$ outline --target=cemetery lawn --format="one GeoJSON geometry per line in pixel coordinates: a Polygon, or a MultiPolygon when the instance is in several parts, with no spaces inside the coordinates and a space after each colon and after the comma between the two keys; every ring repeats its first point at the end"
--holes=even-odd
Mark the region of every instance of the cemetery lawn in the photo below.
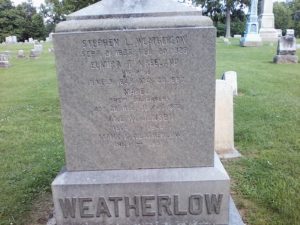
{"type": "MultiPolygon", "coordinates": [[[[300,65],[276,65],[271,62],[277,47],[266,45],[259,48],[242,48],[238,46],[238,41],[232,39],[232,45],[228,46],[219,38],[217,44],[217,79],[226,71],[233,70],[238,72],[239,96],[235,98],[235,147],[244,155],[241,159],[224,161],[225,166],[232,178],[232,193],[246,223],[252,225],[299,225],[300,217],[299,209],[300,203],[300,78],[300,65]]],[[[21,59],[16,59],[16,51],[23,48],[27,54],[32,45],[14,45],[6,47],[0,44],[0,52],[9,49],[13,52],[12,68],[0,70],[0,211],[0,225],[29,225],[46,224],[46,217],[39,217],[41,209],[48,213],[51,203],[49,196],[51,182],[64,164],[64,151],[54,58],[53,54],[47,51],[48,46],[46,43],[44,54],[37,60],[21,59]]]]}

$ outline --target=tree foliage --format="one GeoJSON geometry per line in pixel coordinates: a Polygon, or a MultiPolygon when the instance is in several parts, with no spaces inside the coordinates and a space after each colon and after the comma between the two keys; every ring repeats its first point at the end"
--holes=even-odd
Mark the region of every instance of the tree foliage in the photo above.
{"type": "Polygon", "coordinates": [[[226,1],[220,0],[196,0],[196,3],[201,4],[204,11],[204,15],[208,16],[212,19],[214,23],[217,28],[218,36],[225,36],[230,37],[232,32],[234,34],[239,34],[243,33],[245,26],[246,20],[246,16],[243,10],[245,7],[249,5],[250,0],[224,0],[226,1]]]}
{"type": "Polygon", "coordinates": [[[41,12],[46,20],[46,28],[48,32],[50,32],[54,31],[55,25],[61,21],[63,21],[66,19],[66,15],[81,9],[85,7],[95,3],[99,1],[100,0],[45,0],[45,4],[42,4],[40,10],[41,8],[41,12]]]}
{"type": "Polygon", "coordinates": [[[0,0],[0,41],[4,41],[5,37],[13,35],[17,36],[18,40],[23,41],[31,37],[37,39],[44,39],[46,34],[45,33],[45,28],[42,15],[38,14],[36,8],[32,5],[32,1],[30,0],[21,4],[15,7],[10,0],[0,0]]]}
{"type": "Polygon", "coordinates": [[[300,20],[296,17],[298,17],[298,13],[296,12],[300,11],[300,0],[294,0],[286,3],[284,2],[278,2],[274,3],[274,8],[275,24],[275,28],[280,29],[284,31],[287,29],[294,29],[295,31],[295,35],[300,38],[300,20]]]}

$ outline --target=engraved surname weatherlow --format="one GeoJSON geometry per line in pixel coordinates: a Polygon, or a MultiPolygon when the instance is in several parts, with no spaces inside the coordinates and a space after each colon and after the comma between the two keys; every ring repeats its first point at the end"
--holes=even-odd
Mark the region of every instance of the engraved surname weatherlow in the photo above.
{"type": "Polygon", "coordinates": [[[177,195],[146,195],[129,197],[127,196],[122,197],[118,196],[111,197],[87,198],[69,198],[59,199],[60,207],[62,214],[65,219],[78,217],[79,218],[116,217],[145,217],[166,216],[170,216],[174,215],[179,216],[193,215],[210,214],[219,214],[222,206],[223,194],[205,194],[204,196],[200,194],[193,194],[184,200],[177,195]],[[124,215],[123,215],[119,212],[124,212],[124,215]],[[122,208],[125,210],[120,210],[122,208]]]}

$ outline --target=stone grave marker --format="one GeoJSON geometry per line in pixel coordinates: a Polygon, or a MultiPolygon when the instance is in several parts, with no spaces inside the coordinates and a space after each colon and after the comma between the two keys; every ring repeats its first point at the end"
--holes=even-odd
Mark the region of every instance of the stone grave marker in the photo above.
{"type": "Polygon", "coordinates": [[[18,54],[17,57],[20,58],[25,58],[25,55],[24,50],[18,50],[18,54]]]}
{"type": "Polygon", "coordinates": [[[37,54],[41,54],[43,51],[43,45],[41,44],[34,44],[34,50],[37,52],[39,53],[37,54]]]}
{"type": "Polygon", "coordinates": [[[8,68],[10,66],[9,59],[8,55],[4,54],[0,54],[0,68],[8,68]]]}
{"type": "Polygon", "coordinates": [[[278,42],[277,53],[273,60],[275,64],[289,64],[298,63],[298,57],[296,54],[297,47],[296,44],[296,39],[294,34],[294,30],[288,29],[285,36],[281,37],[278,42]]]}
{"type": "Polygon", "coordinates": [[[236,96],[238,95],[237,80],[237,73],[234,71],[228,71],[224,73],[222,77],[222,80],[225,80],[232,88],[233,95],[236,96]]]}
{"type": "MultiPolygon", "coordinates": [[[[241,156],[239,152],[235,149],[234,144],[234,118],[233,95],[233,89],[231,84],[231,80],[221,80],[216,80],[216,98],[215,102],[216,106],[215,107],[215,149],[218,154],[221,158],[233,158],[241,156]]],[[[222,79],[226,78],[228,79],[233,73],[229,74],[228,72],[225,77],[225,73],[222,79]]],[[[230,73],[234,71],[229,71],[230,73]]]]}
{"type": "Polygon", "coordinates": [[[155,0],[133,1],[104,0],[67,16],[67,20],[58,24],[53,38],[58,74],[66,157],[66,169],[62,171],[52,183],[52,187],[57,225],[83,224],[88,225],[147,224],[151,225],[208,224],[229,224],[230,180],[218,157],[214,153],[215,69],[215,30],[210,19],[201,15],[200,11],[172,0],[155,0]]]}
{"type": "Polygon", "coordinates": [[[34,49],[31,49],[30,52],[29,56],[31,59],[35,59],[39,57],[40,55],[40,53],[34,49]]]}

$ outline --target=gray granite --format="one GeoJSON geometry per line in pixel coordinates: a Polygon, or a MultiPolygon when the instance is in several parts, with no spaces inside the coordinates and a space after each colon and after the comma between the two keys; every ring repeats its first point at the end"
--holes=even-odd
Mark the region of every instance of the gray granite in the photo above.
{"type": "Polygon", "coordinates": [[[108,0],[103,0],[100,2],[96,3],[78,11],[67,16],[67,20],[77,19],[104,18],[117,17],[121,18],[134,17],[161,16],[184,15],[188,14],[189,15],[193,14],[198,15],[203,14],[197,8],[188,6],[180,3],[174,0],[163,0],[165,1],[157,0],[120,0],[116,1],[108,0]]]}
{"type": "Polygon", "coordinates": [[[10,67],[9,56],[6,54],[0,54],[0,68],[6,68],[10,67]]]}
{"type": "Polygon", "coordinates": [[[89,170],[188,167],[213,166],[214,119],[215,71],[215,28],[199,27],[197,28],[187,28],[123,31],[107,31],[72,33],[60,33],[54,35],[54,41],[57,69],[59,77],[61,101],[63,120],[66,157],[66,163],[68,170],[89,170]]]}
{"type": "MultiPolygon", "coordinates": [[[[230,196],[229,209],[229,224],[227,225],[245,225],[245,224],[242,219],[236,206],[232,198],[230,196]]],[[[56,220],[53,216],[47,223],[47,225],[57,225],[56,220]]]]}
{"type": "Polygon", "coordinates": [[[281,64],[293,64],[298,63],[298,57],[296,54],[297,48],[297,44],[296,39],[294,34],[294,30],[290,29],[288,29],[285,36],[281,37],[278,42],[277,53],[277,55],[273,58],[274,63],[281,64]]]}
{"type": "Polygon", "coordinates": [[[69,20],[59,23],[56,28],[56,33],[64,32],[108,30],[144,29],[157,28],[191,27],[212,27],[212,21],[207,17],[202,16],[202,13],[196,8],[187,6],[172,0],[163,0],[165,1],[157,0],[126,0],[122,1],[116,0],[113,1],[109,0],[104,0],[72,14],[71,14],[66,18],[69,20]]]}
{"type": "Polygon", "coordinates": [[[59,225],[68,224],[84,224],[89,225],[100,224],[168,224],[173,225],[182,223],[204,225],[212,224],[216,225],[220,224],[224,225],[229,223],[230,182],[227,173],[216,155],[215,154],[215,167],[160,169],[126,170],[96,171],[62,172],[52,183],[53,196],[55,208],[55,217],[59,225]],[[126,207],[126,197],[133,205],[133,201],[137,201],[137,210],[126,207]],[[120,199],[116,210],[112,197],[120,199]],[[168,206],[160,207],[159,205],[164,203],[168,206]],[[214,201],[214,207],[210,204],[214,201]],[[126,208],[129,212],[126,215],[126,208]],[[102,213],[97,214],[97,211],[102,213]]]}
{"type": "Polygon", "coordinates": [[[163,1],[137,0],[109,1],[105,0],[92,6],[70,15],[66,21],[59,24],[53,37],[59,83],[66,156],[66,170],[59,174],[52,185],[56,221],[58,225],[117,225],[137,224],[144,225],[179,225],[183,224],[204,225],[228,225],[230,204],[230,180],[219,159],[214,153],[215,67],[215,30],[210,19],[202,16],[200,12],[170,0],[163,1]]]}

